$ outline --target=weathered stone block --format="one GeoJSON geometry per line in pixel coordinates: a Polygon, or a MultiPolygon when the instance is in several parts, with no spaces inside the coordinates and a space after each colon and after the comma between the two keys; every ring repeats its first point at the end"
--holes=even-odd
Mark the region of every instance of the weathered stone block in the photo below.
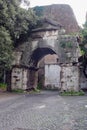
{"type": "Polygon", "coordinates": [[[79,70],[78,66],[73,66],[69,65],[71,66],[63,66],[61,69],[62,73],[61,80],[61,90],[64,91],[79,91],[79,70]]]}

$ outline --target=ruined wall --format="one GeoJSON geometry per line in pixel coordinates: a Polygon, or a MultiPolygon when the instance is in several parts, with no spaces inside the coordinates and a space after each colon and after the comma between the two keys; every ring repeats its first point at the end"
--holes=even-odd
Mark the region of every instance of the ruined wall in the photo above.
{"type": "Polygon", "coordinates": [[[48,55],[44,57],[44,64],[54,64],[58,63],[59,58],[58,55],[54,54],[55,55],[48,54],[48,55]]]}
{"type": "Polygon", "coordinates": [[[45,88],[50,89],[60,89],[61,88],[60,79],[60,75],[61,67],[59,65],[53,64],[49,64],[47,65],[46,63],[45,68],[45,74],[44,78],[45,76],[44,84],[45,88]]]}
{"type": "Polygon", "coordinates": [[[58,30],[53,30],[47,31],[49,30],[45,31],[41,31],[32,33],[32,51],[38,47],[50,47],[54,49],[55,49],[55,43],[56,45],[55,40],[57,40],[59,36],[58,30]]]}
{"type": "Polygon", "coordinates": [[[15,51],[17,50],[15,50],[13,53],[13,59],[14,57],[12,64],[13,65],[20,65],[22,53],[20,50],[15,51]]]}
{"type": "Polygon", "coordinates": [[[52,65],[54,64],[49,64],[48,66],[46,63],[45,68],[45,74],[44,87],[48,89],[58,89],[62,91],[76,91],[80,90],[80,86],[79,83],[80,81],[79,70],[78,66],[74,66],[71,64],[65,64],[64,66],[64,64],[60,66],[56,64],[52,65]]]}
{"type": "Polygon", "coordinates": [[[14,57],[12,65],[13,65],[11,76],[11,85],[12,89],[21,89],[25,90],[27,88],[28,76],[28,70],[24,67],[22,67],[20,63],[21,63],[21,59],[22,53],[23,53],[21,49],[17,48],[13,53],[14,57]]]}
{"type": "MultiPolygon", "coordinates": [[[[16,60],[13,64],[15,68],[13,68],[12,73],[12,88],[16,88],[27,89],[31,87],[37,87],[38,73],[37,74],[36,70],[31,70],[29,71],[30,68],[34,67],[32,63],[29,62],[31,58],[33,53],[37,48],[41,49],[46,48],[53,50],[53,52],[52,54],[56,54],[56,56],[53,55],[52,57],[47,53],[46,55],[48,55],[44,62],[44,77],[42,71],[42,78],[44,78],[44,86],[48,88],[51,87],[51,88],[55,88],[63,90],[73,90],[77,91],[79,86],[79,75],[78,66],[73,66],[73,63],[77,63],[78,62],[78,58],[80,55],[80,50],[77,41],[76,37],[71,35],[59,35],[59,31],[57,30],[48,30],[42,31],[44,30],[37,32],[33,32],[32,37],[32,39],[29,43],[29,41],[26,43],[24,48],[20,47],[18,48],[20,49],[16,50],[15,55],[16,60]],[[61,77],[61,72],[59,71],[62,71],[62,75],[61,77]],[[69,64],[67,67],[67,63],[69,64]],[[64,65],[63,67],[60,65],[64,65]]],[[[38,55],[41,55],[41,51],[38,54],[38,50],[37,53],[34,54],[37,59],[38,55]]],[[[41,58],[45,55],[42,54],[42,56],[41,58]]],[[[39,69],[35,68],[33,69],[37,69],[37,70],[39,69]]],[[[51,54],[50,52],[48,53],[51,54]]],[[[37,67],[39,66],[34,66],[37,67]]],[[[39,77],[40,79],[40,76],[39,77]]]]}
{"type": "Polygon", "coordinates": [[[23,90],[27,89],[28,75],[28,69],[22,68],[18,68],[16,67],[12,69],[12,74],[11,83],[12,89],[23,89],[23,90]]]}
{"type": "Polygon", "coordinates": [[[68,64],[61,66],[61,91],[78,91],[79,89],[79,80],[80,82],[79,75],[80,77],[79,73],[79,69],[78,66],[72,66],[72,64],[68,64]]]}
{"type": "MultiPolygon", "coordinates": [[[[13,65],[21,65],[28,66],[29,68],[30,64],[29,62],[32,54],[35,49],[40,48],[49,48],[53,50],[57,55],[59,60],[58,63],[67,63],[78,62],[78,59],[81,55],[80,50],[76,37],[72,35],[60,35],[59,36],[58,31],[44,31],[46,32],[42,31],[44,32],[38,33],[38,32],[33,34],[33,37],[36,37],[36,38],[34,38],[30,41],[25,44],[25,46],[24,50],[20,48],[16,51],[14,53],[14,58],[13,65]],[[43,34],[43,37],[41,38],[37,38],[37,36],[37,35],[40,36],[43,34]]],[[[49,55],[47,60],[51,59],[49,55]]]]}
{"type": "Polygon", "coordinates": [[[74,35],[61,35],[59,39],[60,53],[61,51],[60,56],[60,63],[65,63],[63,64],[68,63],[78,62],[78,59],[81,55],[80,49],[78,44],[77,39],[74,35]]]}

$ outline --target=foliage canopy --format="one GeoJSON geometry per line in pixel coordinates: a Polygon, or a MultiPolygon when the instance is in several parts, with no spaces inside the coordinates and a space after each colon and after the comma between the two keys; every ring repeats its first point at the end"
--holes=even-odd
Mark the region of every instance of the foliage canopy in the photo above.
{"type": "Polygon", "coordinates": [[[0,29],[0,68],[4,69],[9,68],[11,63],[12,57],[12,50],[13,46],[12,45],[12,41],[9,33],[5,28],[1,26],[0,29]]]}
{"type": "Polygon", "coordinates": [[[26,10],[22,8],[20,8],[20,6],[21,0],[0,0],[0,73],[1,75],[1,70],[5,70],[11,68],[12,59],[12,54],[13,48],[17,46],[22,42],[27,39],[31,31],[31,30],[36,24],[38,18],[35,14],[33,10],[29,8],[30,9],[26,10]]]}

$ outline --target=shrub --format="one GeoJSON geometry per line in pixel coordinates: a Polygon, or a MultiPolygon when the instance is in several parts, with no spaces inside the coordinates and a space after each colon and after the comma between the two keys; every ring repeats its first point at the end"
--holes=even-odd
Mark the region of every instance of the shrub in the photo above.
{"type": "Polygon", "coordinates": [[[78,91],[65,91],[67,92],[63,91],[65,92],[61,92],[61,96],[83,96],[85,94],[81,89],[80,91],[76,92],[78,91]]]}
{"type": "Polygon", "coordinates": [[[13,89],[12,92],[19,93],[23,93],[25,91],[21,89],[13,89]]]}
{"type": "Polygon", "coordinates": [[[0,89],[5,90],[6,90],[7,86],[5,83],[0,83],[0,89]]]}

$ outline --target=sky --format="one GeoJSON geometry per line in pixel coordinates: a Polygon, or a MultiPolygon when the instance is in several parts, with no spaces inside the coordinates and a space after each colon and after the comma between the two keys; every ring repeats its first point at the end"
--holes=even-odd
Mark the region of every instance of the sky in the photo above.
{"type": "Polygon", "coordinates": [[[44,5],[59,4],[69,4],[72,8],[76,18],[79,25],[82,26],[85,22],[86,18],[87,4],[86,0],[29,0],[30,2],[30,7],[39,6],[44,5]]]}

